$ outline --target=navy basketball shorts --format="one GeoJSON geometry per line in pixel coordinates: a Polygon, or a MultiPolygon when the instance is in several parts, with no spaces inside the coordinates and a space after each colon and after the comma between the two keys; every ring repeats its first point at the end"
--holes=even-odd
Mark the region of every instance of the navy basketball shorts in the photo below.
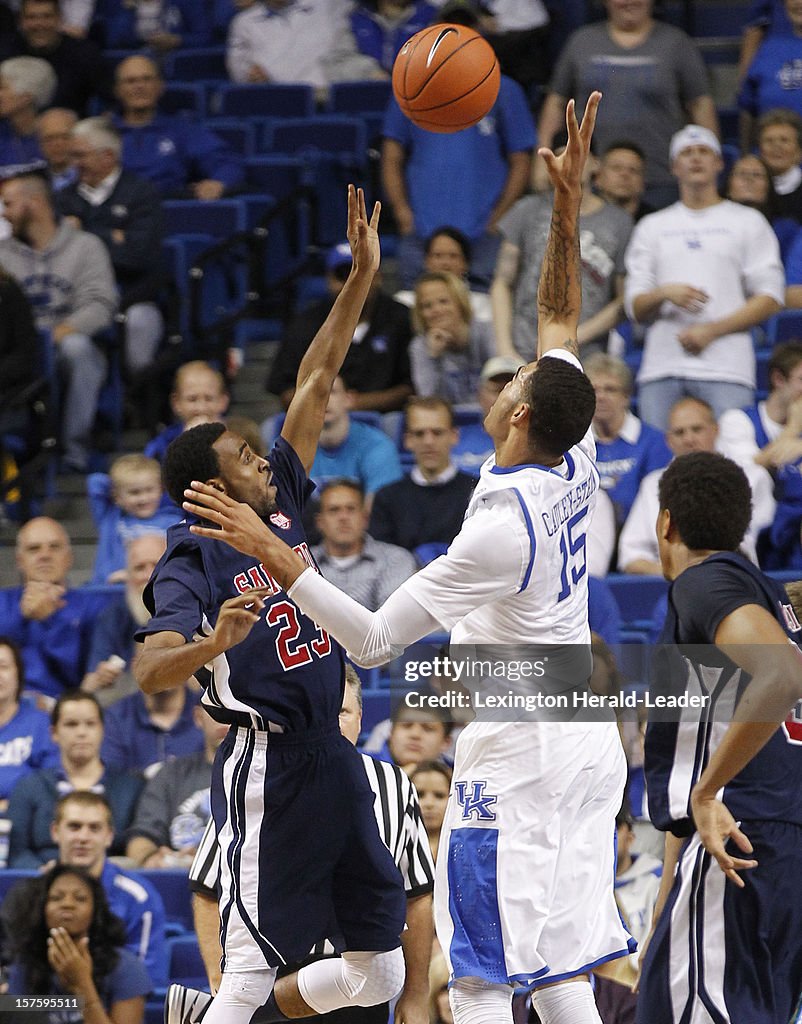
{"type": "Polygon", "coordinates": [[[334,938],[337,950],[384,951],[398,947],[407,909],[401,874],[380,837],[373,807],[374,799],[359,752],[335,729],[322,734],[278,734],[233,727],[217,750],[212,781],[212,811],[221,852],[221,914],[224,969],[230,972],[275,967],[303,960],[318,940],[334,938]]]}
{"type": "MultiPolygon", "coordinates": [[[[739,873],[745,884],[744,890],[731,883],[693,835],[682,851],[674,884],[647,951],[641,979],[636,1024],[788,1024],[802,990],[802,826],[774,821],[743,821],[739,825],[753,844],[757,868],[739,873]]],[[[730,843],[728,850],[737,856],[744,856],[730,843]]]]}

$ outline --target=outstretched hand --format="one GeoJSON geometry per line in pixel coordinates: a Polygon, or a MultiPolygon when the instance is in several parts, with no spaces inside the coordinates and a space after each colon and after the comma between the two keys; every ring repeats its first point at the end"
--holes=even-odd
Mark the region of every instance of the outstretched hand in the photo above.
{"type": "Polygon", "coordinates": [[[193,524],[189,530],[194,534],[216,540],[224,541],[244,554],[260,558],[264,548],[272,541],[281,545],[251,506],[237,501],[225,493],[205,483],[193,480],[191,489],[185,490],[184,510],[216,526],[193,524]]]}
{"type": "Polygon", "coordinates": [[[306,562],[270,530],[250,505],[239,502],[208,484],[193,480],[191,488],[184,491],[186,499],[182,507],[189,513],[205,520],[214,526],[196,524],[190,525],[190,531],[196,535],[225,542],[240,552],[256,558],[274,574],[277,581],[286,589],[298,578],[307,567],[306,562]]]}
{"type": "Polygon", "coordinates": [[[744,882],[737,872],[757,867],[757,860],[733,857],[725,849],[725,844],[730,838],[740,850],[749,855],[754,851],[751,842],[738,826],[732,815],[722,801],[712,796],[705,796],[695,790],[691,795],[691,804],[694,823],[705,850],[714,858],[725,875],[739,887],[744,888],[744,882]]]}
{"type": "Polygon", "coordinates": [[[368,220],[364,192],[362,188],[357,189],[350,183],[348,189],[348,219],[347,236],[351,249],[354,268],[369,270],[375,273],[379,268],[381,255],[378,230],[381,208],[381,202],[374,203],[373,212],[368,220]]]}
{"type": "Polygon", "coordinates": [[[598,108],[602,95],[599,91],[593,91],[588,100],[580,126],[577,122],[574,99],[569,100],[566,109],[566,124],[568,135],[568,141],[563,152],[558,157],[548,148],[540,148],[537,153],[544,161],[554,189],[568,191],[581,188],[582,176],[588,156],[598,108]]]}

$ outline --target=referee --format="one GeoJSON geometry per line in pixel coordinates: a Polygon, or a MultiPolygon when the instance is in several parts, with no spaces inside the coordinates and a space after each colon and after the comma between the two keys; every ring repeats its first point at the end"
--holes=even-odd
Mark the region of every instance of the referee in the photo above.
{"type": "MultiPolygon", "coordinates": [[[[434,867],[427,835],[422,821],[416,792],[408,776],[396,765],[376,760],[363,753],[363,760],[370,784],[375,794],[374,807],[380,833],[403,877],[407,900],[406,928],[401,937],[406,970],[405,984],[398,1001],[397,1019],[424,1024],[428,1019],[428,975],[433,936],[432,898],[434,867]]],[[[211,819],[196,853],[189,875],[197,937],[212,991],[216,991],[221,978],[218,903],[219,881],[219,850],[211,819]]],[[[165,1005],[165,1024],[198,1024],[212,998],[208,993],[178,985],[170,985],[165,1005]]],[[[355,745],[361,732],[362,706],[361,682],[353,667],[347,663],[345,689],[339,718],[341,733],[355,745]]],[[[388,1024],[389,1003],[365,1007],[353,1006],[316,1017],[334,1024],[388,1024]]],[[[335,953],[334,947],[327,939],[313,949],[307,962],[335,953]]],[[[296,969],[298,964],[279,971],[279,976],[296,969]]],[[[258,1009],[250,1024],[260,1024],[258,1009]]]]}

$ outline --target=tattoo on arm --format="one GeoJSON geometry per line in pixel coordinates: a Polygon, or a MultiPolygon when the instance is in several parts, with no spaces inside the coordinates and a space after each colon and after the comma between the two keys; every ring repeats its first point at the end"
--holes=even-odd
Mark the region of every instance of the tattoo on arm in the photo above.
{"type": "MultiPolygon", "coordinates": [[[[552,217],[546,252],[542,266],[538,292],[538,319],[547,322],[564,322],[569,327],[578,323],[581,300],[581,270],[578,225],[578,218],[565,218],[559,209],[555,207],[552,217]]],[[[580,350],[575,338],[568,338],[564,343],[564,347],[575,354],[580,350]]]]}
{"type": "Polygon", "coordinates": [[[579,359],[579,345],[576,339],[567,338],[563,343],[563,347],[570,352],[579,359]]]}

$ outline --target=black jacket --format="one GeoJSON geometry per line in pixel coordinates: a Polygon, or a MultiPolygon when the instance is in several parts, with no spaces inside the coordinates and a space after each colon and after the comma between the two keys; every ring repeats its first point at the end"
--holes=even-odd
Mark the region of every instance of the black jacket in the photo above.
{"type": "Polygon", "coordinates": [[[0,406],[12,395],[34,380],[39,344],[29,302],[20,287],[12,278],[0,272],[0,406]]]}
{"type": "Polygon", "coordinates": [[[128,171],[123,171],[114,188],[104,203],[94,207],[80,195],[76,183],[56,193],[55,199],[58,210],[62,216],[75,216],[79,218],[83,229],[99,237],[107,247],[121,292],[121,308],[126,308],[135,302],[156,301],[163,281],[163,269],[161,263],[161,248],[163,233],[160,194],[153,184],[128,171]],[[116,229],[124,231],[125,240],[121,243],[114,241],[112,235],[116,229]]]}
{"type": "MultiPolygon", "coordinates": [[[[388,389],[403,384],[411,385],[411,378],[408,349],[411,338],[411,331],[408,308],[379,291],[369,311],[369,329],[359,342],[351,344],[340,373],[348,389],[363,392],[388,389]]],[[[295,386],[298,368],[307,349],[328,315],[335,300],[330,296],[320,300],[297,315],[289,325],[268,377],[266,390],[277,395],[295,386]]]]}

